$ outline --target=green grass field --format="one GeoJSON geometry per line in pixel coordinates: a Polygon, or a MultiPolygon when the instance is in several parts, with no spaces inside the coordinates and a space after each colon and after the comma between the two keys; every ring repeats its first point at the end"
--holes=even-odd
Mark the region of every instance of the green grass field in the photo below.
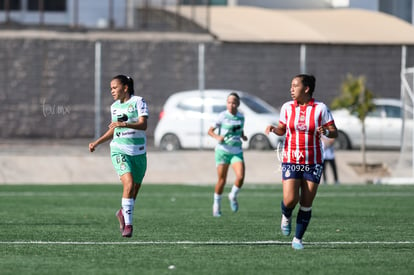
{"type": "Polygon", "coordinates": [[[223,200],[223,217],[214,219],[211,215],[213,186],[154,185],[144,184],[135,208],[134,221],[134,236],[130,239],[121,238],[114,213],[120,207],[121,185],[0,186],[0,274],[260,274],[414,274],[414,186],[381,186],[377,185],[345,186],[322,185],[314,204],[312,220],[304,239],[305,250],[295,252],[290,246],[291,237],[283,237],[279,230],[280,214],[281,186],[246,185],[239,196],[240,210],[236,215],[231,212],[227,199],[223,200]]]}

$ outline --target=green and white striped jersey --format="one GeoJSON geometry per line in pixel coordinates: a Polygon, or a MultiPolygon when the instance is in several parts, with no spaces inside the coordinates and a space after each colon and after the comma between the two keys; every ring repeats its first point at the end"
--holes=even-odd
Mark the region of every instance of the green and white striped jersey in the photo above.
{"type": "Polygon", "coordinates": [[[245,118],[243,114],[239,112],[235,115],[232,114],[226,110],[220,113],[218,117],[214,127],[218,129],[218,134],[224,137],[224,141],[216,145],[216,150],[222,150],[233,154],[237,154],[242,152],[242,143],[241,139],[243,131],[245,118]]]}
{"type": "MultiPolygon", "coordinates": [[[[146,135],[144,130],[140,130],[128,128],[116,127],[114,132],[113,139],[110,144],[111,153],[120,153],[130,155],[138,155],[146,153],[146,135]]],[[[144,99],[139,96],[132,96],[129,100],[123,103],[118,100],[111,105],[111,122],[122,121],[129,123],[137,122],[139,117],[144,116],[148,116],[148,108],[144,99]]]]}

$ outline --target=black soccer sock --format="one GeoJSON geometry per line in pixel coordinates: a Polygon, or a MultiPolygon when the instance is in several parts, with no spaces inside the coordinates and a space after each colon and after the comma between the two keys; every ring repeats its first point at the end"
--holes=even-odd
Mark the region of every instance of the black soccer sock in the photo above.
{"type": "Polygon", "coordinates": [[[306,208],[301,206],[298,212],[296,224],[296,228],[295,237],[298,239],[302,239],[303,236],[306,230],[308,225],[310,222],[312,211],[311,212],[311,207],[306,208]]]}
{"type": "Polygon", "coordinates": [[[281,209],[282,213],[286,218],[290,218],[292,215],[293,209],[295,208],[287,208],[284,204],[282,199],[281,204],[281,209]]]}

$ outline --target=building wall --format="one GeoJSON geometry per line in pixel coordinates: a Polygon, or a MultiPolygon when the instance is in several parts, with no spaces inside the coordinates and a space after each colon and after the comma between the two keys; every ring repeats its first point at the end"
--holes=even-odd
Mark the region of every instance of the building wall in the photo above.
{"type": "MultiPolygon", "coordinates": [[[[95,43],[91,41],[48,40],[36,39],[7,39],[1,38],[0,43],[0,106],[3,114],[0,118],[0,138],[90,138],[94,136],[94,53],[95,43]]],[[[134,78],[136,94],[143,96],[149,104],[150,114],[148,134],[151,140],[163,104],[169,95],[178,91],[197,88],[198,44],[190,42],[154,41],[102,41],[102,132],[106,129],[110,119],[109,108],[112,101],[109,90],[109,83],[112,77],[120,73],[129,75],[134,78]]],[[[290,82],[292,77],[300,72],[299,44],[216,43],[212,42],[205,45],[206,88],[224,88],[246,91],[261,97],[277,108],[290,98],[290,82]]],[[[335,96],[340,95],[340,85],[348,73],[366,76],[368,87],[379,97],[400,97],[401,46],[391,46],[307,45],[307,71],[315,75],[317,79],[315,97],[329,104],[335,96]]],[[[414,47],[408,47],[408,66],[414,66],[414,47]]]]}

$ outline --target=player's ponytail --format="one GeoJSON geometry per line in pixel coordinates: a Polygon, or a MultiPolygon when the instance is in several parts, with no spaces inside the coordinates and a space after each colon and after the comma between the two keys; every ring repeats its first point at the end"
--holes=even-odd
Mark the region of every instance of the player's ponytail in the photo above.
{"type": "Polygon", "coordinates": [[[134,93],[134,82],[132,78],[128,76],[126,76],[128,80],[128,87],[130,95],[133,95],[134,93]]]}
{"type": "Polygon", "coordinates": [[[128,76],[122,75],[118,75],[114,77],[113,78],[113,79],[117,79],[122,83],[120,84],[128,86],[128,91],[130,95],[133,95],[134,93],[134,82],[132,78],[128,76]]]}

